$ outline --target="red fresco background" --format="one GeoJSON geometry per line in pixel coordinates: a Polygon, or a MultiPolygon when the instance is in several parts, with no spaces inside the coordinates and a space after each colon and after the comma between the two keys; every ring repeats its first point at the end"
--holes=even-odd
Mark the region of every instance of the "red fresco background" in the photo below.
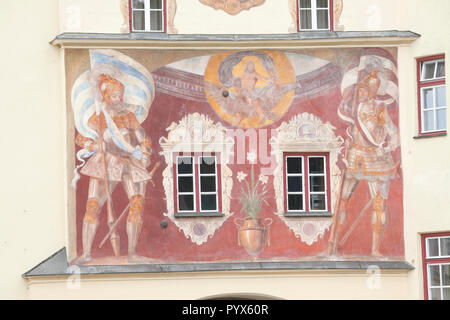
{"type": "MultiPolygon", "coordinates": [[[[158,141],[162,136],[167,137],[166,128],[173,122],[177,123],[187,114],[198,112],[206,115],[227,128],[236,128],[223,121],[206,102],[196,102],[175,97],[157,91],[156,96],[147,119],[141,124],[153,142],[152,165],[159,161],[161,165],[153,176],[155,185],[148,184],[146,193],[143,226],[137,249],[138,254],[166,263],[224,261],[247,261],[251,260],[244,248],[238,246],[238,235],[234,219],[243,217],[238,200],[240,185],[236,179],[237,171],[249,172],[250,165],[231,164],[234,180],[230,212],[234,214],[206,242],[199,246],[192,242],[162,213],[167,212],[162,178],[165,162],[164,157],[158,154],[162,151],[158,141]],[[169,221],[167,228],[162,228],[159,223],[163,220],[169,221]]],[[[310,246],[300,240],[274,212],[276,207],[273,185],[273,176],[269,176],[268,187],[268,206],[263,207],[260,217],[264,218],[269,217],[274,220],[270,230],[271,244],[265,247],[259,255],[259,260],[327,260],[327,247],[330,230],[325,231],[324,236],[310,246]]],[[[324,123],[328,121],[336,128],[336,136],[346,137],[346,125],[338,119],[337,111],[341,98],[339,83],[335,88],[305,99],[295,99],[289,109],[281,119],[264,128],[269,130],[279,127],[282,122],[288,121],[298,113],[307,112],[319,117],[324,123]]],[[[380,250],[384,257],[395,260],[404,257],[403,230],[403,194],[401,168],[396,178],[391,181],[387,206],[386,227],[381,241],[380,250]]],[[[371,220],[373,211],[369,208],[342,248],[337,248],[342,261],[371,256],[372,236],[371,220]]],[[[357,217],[370,198],[367,181],[361,181],[349,202],[347,219],[343,229],[345,233],[357,217]]],[[[82,176],[77,185],[76,200],[77,248],[78,255],[82,253],[81,231],[88,190],[88,177],[82,176]]],[[[106,220],[106,205],[102,209],[98,229],[92,249],[93,259],[114,255],[109,241],[99,250],[98,245],[108,231],[106,220]]],[[[129,202],[120,183],[112,194],[116,218],[129,202]]],[[[121,255],[127,255],[127,237],[125,229],[125,218],[118,227],[121,240],[121,255]]],[[[398,127],[398,109],[388,109],[389,114],[394,124],[398,127]]],[[[395,162],[400,161],[400,147],[392,154],[395,162]]],[[[342,170],[343,166],[340,158],[338,164],[342,170]]],[[[259,175],[259,167],[254,174],[259,175]]]]}

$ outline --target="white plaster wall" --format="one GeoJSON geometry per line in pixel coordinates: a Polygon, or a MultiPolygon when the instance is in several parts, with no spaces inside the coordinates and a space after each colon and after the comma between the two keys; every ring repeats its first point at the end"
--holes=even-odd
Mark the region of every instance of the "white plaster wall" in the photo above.
{"type": "Polygon", "coordinates": [[[0,85],[2,96],[0,107],[1,122],[0,129],[0,143],[1,149],[0,166],[1,170],[0,191],[1,206],[0,239],[0,299],[22,299],[27,297],[26,281],[21,278],[22,274],[65,245],[65,233],[64,164],[63,103],[62,96],[63,90],[62,51],[49,44],[58,31],[58,0],[39,1],[31,0],[21,1],[0,1],[0,20],[2,32],[2,50],[0,50],[0,85]]]}
{"type": "Polygon", "coordinates": [[[292,23],[287,0],[266,0],[264,4],[254,7],[249,10],[245,10],[236,15],[231,15],[221,10],[217,10],[203,4],[198,0],[177,0],[177,11],[174,23],[180,34],[194,34],[198,33],[202,34],[217,34],[221,33],[228,34],[265,34],[288,33],[288,30],[292,23]]]}
{"type": "Polygon", "coordinates": [[[264,272],[237,272],[233,273],[217,273],[158,275],[141,277],[128,276],[122,277],[84,278],[80,280],[72,277],[68,283],[65,279],[56,279],[52,280],[44,279],[30,282],[30,299],[155,299],[166,300],[199,299],[220,295],[231,296],[244,296],[250,294],[264,295],[276,298],[305,300],[312,299],[320,300],[335,299],[368,299],[372,300],[381,299],[408,299],[408,283],[406,274],[385,274],[377,275],[361,273],[315,273],[301,272],[297,273],[279,272],[270,273],[264,272]]]}
{"type": "Polygon", "coordinates": [[[122,33],[121,29],[125,21],[121,13],[120,6],[120,2],[124,0],[59,0],[59,15],[61,23],[60,26],[60,33],[65,32],[105,33],[122,33]]]}
{"type": "Polygon", "coordinates": [[[408,17],[407,12],[410,10],[414,10],[411,5],[409,0],[343,0],[343,9],[340,20],[340,24],[344,26],[344,31],[368,31],[391,30],[404,30],[408,29],[408,17]]]}
{"type": "MultiPolygon", "coordinates": [[[[406,257],[410,262],[414,261],[415,271],[411,272],[410,279],[410,298],[423,298],[423,284],[420,234],[433,232],[450,231],[450,136],[414,140],[413,137],[418,135],[418,120],[416,58],[446,53],[447,97],[447,107],[450,100],[449,76],[450,72],[450,35],[448,19],[450,15],[450,1],[444,0],[408,0],[410,8],[408,11],[409,29],[422,35],[410,48],[401,50],[400,63],[399,69],[401,74],[400,82],[401,86],[401,99],[400,122],[402,138],[402,152],[404,183],[405,229],[406,257]]],[[[450,128],[450,113],[448,109],[447,114],[447,128],[450,128]]]]}

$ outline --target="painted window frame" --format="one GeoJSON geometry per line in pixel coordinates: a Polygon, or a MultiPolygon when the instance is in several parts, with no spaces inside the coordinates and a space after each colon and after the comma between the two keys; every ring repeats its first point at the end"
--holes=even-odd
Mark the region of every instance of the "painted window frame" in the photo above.
{"type": "Polygon", "coordinates": [[[331,211],[331,187],[330,183],[331,179],[330,170],[330,155],[326,152],[283,152],[283,179],[284,201],[284,209],[285,215],[293,215],[297,214],[304,215],[318,215],[329,214],[331,211]],[[309,170],[309,158],[316,158],[318,157],[324,158],[325,163],[324,167],[325,173],[321,174],[311,174],[309,170]],[[287,172],[287,158],[302,158],[302,174],[291,174],[287,172]],[[288,194],[303,194],[303,210],[289,210],[288,199],[288,194]],[[325,210],[311,210],[310,208],[311,194],[325,194],[325,210]],[[311,191],[309,180],[311,176],[324,176],[325,180],[325,191],[319,192],[311,191]],[[288,176],[302,176],[302,181],[303,185],[302,192],[289,192],[288,187],[288,176]]]}
{"type": "Polygon", "coordinates": [[[196,154],[198,153],[175,153],[173,155],[174,199],[174,211],[175,215],[191,214],[200,216],[210,214],[221,214],[222,210],[222,203],[221,194],[222,190],[221,181],[221,175],[220,154],[216,152],[196,154]],[[192,176],[193,180],[193,192],[189,192],[187,193],[183,192],[180,194],[192,194],[194,197],[194,206],[193,210],[180,210],[179,205],[178,196],[180,195],[179,188],[178,158],[191,157],[193,160],[193,174],[182,174],[181,176],[192,176]],[[202,174],[200,171],[200,159],[205,157],[215,157],[215,174],[202,174]],[[215,179],[216,185],[216,192],[201,192],[201,176],[211,176],[213,175],[217,178],[215,179]],[[202,194],[216,194],[216,210],[203,210],[201,204],[201,198],[202,194]]]}
{"type": "Polygon", "coordinates": [[[318,9],[317,6],[317,0],[311,0],[311,8],[301,8],[300,1],[302,0],[298,0],[296,1],[297,9],[297,27],[298,31],[302,32],[305,31],[334,31],[334,6],[333,1],[335,0],[328,0],[328,19],[329,27],[326,29],[318,29],[317,26],[317,10],[324,10],[322,9],[318,9]],[[311,11],[312,24],[312,28],[310,29],[305,29],[301,28],[301,17],[300,12],[303,10],[307,10],[310,9],[311,11]],[[315,26],[314,24],[315,21],[315,26]]]}
{"type": "MultiPolygon", "coordinates": [[[[423,272],[424,292],[424,296],[425,300],[430,300],[431,296],[430,297],[431,286],[429,286],[430,282],[429,278],[430,274],[428,271],[430,266],[434,266],[439,265],[441,271],[442,265],[450,265],[450,255],[446,256],[428,256],[428,240],[433,239],[450,238],[450,232],[444,232],[442,233],[424,234],[421,236],[422,250],[422,260],[423,272]]],[[[450,286],[442,286],[442,273],[440,270],[440,286],[434,288],[441,288],[441,299],[442,297],[442,287],[450,288],[450,286]]],[[[438,241],[438,245],[440,249],[440,241],[438,241]]]]}
{"type": "MultiPolygon", "coordinates": [[[[447,116],[448,109],[447,96],[446,99],[445,107],[436,107],[435,98],[435,91],[437,87],[442,87],[446,88],[446,83],[445,76],[437,78],[435,76],[431,79],[424,79],[423,75],[425,66],[427,64],[433,63],[437,63],[441,61],[445,61],[445,54],[436,55],[420,58],[417,59],[417,73],[418,115],[418,120],[419,136],[434,136],[439,135],[446,134],[448,125],[446,120],[446,129],[424,130],[424,96],[423,92],[427,89],[433,89],[433,108],[426,110],[429,111],[433,111],[434,115],[434,124],[436,128],[437,122],[437,109],[443,109],[447,110],[446,114],[447,116]]],[[[435,74],[436,76],[437,67],[435,70],[435,74]]]]}
{"type": "Polygon", "coordinates": [[[161,0],[162,8],[160,9],[150,9],[150,0],[144,0],[144,9],[133,8],[133,0],[128,0],[129,16],[129,27],[131,32],[155,33],[165,33],[167,29],[167,0],[161,0]],[[145,11],[145,30],[135,30],[133,22],[133,11],[145,11]],[[162,15],[161,17],[162,21],[161,28],[160,30],[151,30],[150,25],[150,11],[161,11],[162,15]]]}

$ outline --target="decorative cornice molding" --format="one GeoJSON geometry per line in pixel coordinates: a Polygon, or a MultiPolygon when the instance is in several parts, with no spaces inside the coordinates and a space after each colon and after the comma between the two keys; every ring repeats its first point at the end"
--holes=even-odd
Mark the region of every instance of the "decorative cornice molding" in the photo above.
{"type": "Polygon", "coordinates": [[[335,47],[403,46],[410,44],[419,38],[419,34],[409,31],[402,31],[393,30],[389,31],[312,31],[287,34],[198,34],[194,35],[138,32],[125,34],[81,33],[63,33],[55,37],[49,44],[66,48],[91,48],[96,47],[129,48],[206,49],[254,48],[252,49],[280,48],[335,47]]]}

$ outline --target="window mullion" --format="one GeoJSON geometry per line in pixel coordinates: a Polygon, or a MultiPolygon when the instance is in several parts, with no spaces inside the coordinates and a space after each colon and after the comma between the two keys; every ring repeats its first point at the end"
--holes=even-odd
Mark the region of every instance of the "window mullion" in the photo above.
{"type": "Polygon", "coordinates": [[[144,1],[145,19],[145,31],[151,31],[150,18],[150,0],[146,0],[144,1]]]}
{"type": "Polygon", "coordinates": [[[316,0],[311,0],[311,9],[312,15],[311,13],[312,24],[312,28],[313,30],[317,30],[318,29],[317,20],[317,9],[316,0]]]}

